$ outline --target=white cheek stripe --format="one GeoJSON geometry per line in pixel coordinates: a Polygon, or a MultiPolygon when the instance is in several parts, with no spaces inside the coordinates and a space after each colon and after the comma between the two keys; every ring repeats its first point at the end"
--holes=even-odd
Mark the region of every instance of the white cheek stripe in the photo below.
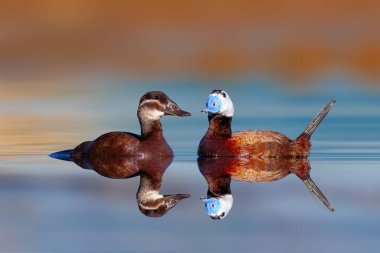
{"type": "Polygon", "coordinates": [[[158,199],[163,198],[163,195],[160,194],[159,191],[148,191],[145,195],[145,199],[153,200],[157,200],[158,199]]]}
{"type": "Polygon", "coordinates": [[[157,109],[153,110],[148,110],[148,108],[144,114],[146,118],[151,119],[158,119],[165,114],[164,113],[164,112],[156,110],[157,109]]]}
{"type": "MultiPolygon", "coordinates": [[[[155,119],[160,119],[160,117],[164,115],[164,112],[156,109],[152,110],[148,108],[143,108],[141,109],[143,116],[149,119],[152,119],[157,120],[155,119]]],[[[139,105],[140,109],[144,104],[149,103],[155,103],[161,106],[160,102],[156,100],[149,99],[144,101],[139,105]]]]}

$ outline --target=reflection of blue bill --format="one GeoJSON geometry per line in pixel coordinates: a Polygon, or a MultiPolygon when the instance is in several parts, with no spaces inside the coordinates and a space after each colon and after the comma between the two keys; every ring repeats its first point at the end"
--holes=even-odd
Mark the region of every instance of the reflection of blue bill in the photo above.
{"type": "Polygon", "coordinates": [[[217,213],[221,208],[221,204],[220,200],[219,200],[215,198],[212,198],[208,199],[204,199],[206,211],[209,214],[207,215],[217,214],[217,213]]]}
{"type": "Polygon", "coordinates": [[[210,95],[206,103],[206,110],[209,112],[216,113],[220,111],[222,106],[222,102],[220,98],[219,97],[214,95],[210,95]]]}

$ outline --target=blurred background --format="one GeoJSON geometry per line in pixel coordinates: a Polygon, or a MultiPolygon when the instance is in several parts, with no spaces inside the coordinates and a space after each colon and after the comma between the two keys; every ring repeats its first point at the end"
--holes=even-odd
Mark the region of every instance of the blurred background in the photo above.
{"type": "Polygon", "coordinates": [[[0,4],[0,252],[79,252],[130,252],[134,251],[171,252],[220,251],[249,252],[256,250],[263,252],[360,252],[379,247],[380,221],[378,200],[380,196],[380,135],[380,2],[373,0],[322,1],[283,0],[253,1],[236,0],[178,1],[173,0],[107,1],[90,0],[18,1],[2,0],[0,4]],[[337,103],[314,136],[311,158],[313,178],[338,211],[331,215],[315,202],[298,179],[290,176],[282,181],[271,184],[232,184],[235,203],[230,215],[221,222],[210,221],[198,199],[206,194],[207,186],[196,165],[196,148],[207,127],[206,116],[199,113],[212,89],[225,89],[231,96],[235,105],[234,129],[273,129],[294,138],[303,130],[315,112],[332,98],[337,99],[337,103]],[[107,179],[69,163],[49,159],[47,153],[74,147],[82,141],[91,140],[103,133],[118,130],[140,133],[136,112],[139,99],[148,90],[163,90],[185,110],[194,114],[189,118],[163,118],[165,135],[176,156],[163,181],[163,192],[168,193],[190,193],[192,197],[182,202],[162,219],[154,220],[144,217],[137,209],[135,195],[139,179],[121,181],[107,179]]]}
{"type": "MultiPolygon", "coordinates": [[[[371,0],[328,1],[318,0],[305,2],[301,0],[237,1],[216,0],[202,1],[178,1],[172,0],[152,1],[148,0],[128,1],[68,0],[70,1],[2,1],[0,10],[1,42],[0,61],[2,81],[58,80],[99,75],[135,76],[178,75],[192,76],[203,75],[214,77],[270,73],[296,79],[316,77],[320,74],[342,72],[362,78],[361,84],[372,85],[378,80],[380,63],[379,2],[371,0]]],[[[302,82],[302,86],[307,86],[307,82],[302,82]]]]}

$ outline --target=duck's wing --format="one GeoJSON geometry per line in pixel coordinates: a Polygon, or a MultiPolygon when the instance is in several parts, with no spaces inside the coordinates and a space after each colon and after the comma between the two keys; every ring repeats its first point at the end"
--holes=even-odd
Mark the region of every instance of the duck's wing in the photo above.
{"type": "Polygon", "coordinates": [[[102,135],[95,140],[93,142],[91,146],[88,151],[91,156],[101,155],[105,153],[115,155],[119,155],[126,156],[135,154],[138,149],[138,146],[140,142],[140,137],[135,134],[127,132],[111,132],[102,135]]]}

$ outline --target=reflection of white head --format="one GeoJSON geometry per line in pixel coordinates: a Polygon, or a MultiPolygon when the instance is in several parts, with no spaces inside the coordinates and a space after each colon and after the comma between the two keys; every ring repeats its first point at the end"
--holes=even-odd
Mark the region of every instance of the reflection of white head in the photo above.
{"type": "Polygon", "coordinates": [[[234,107],[232,101],[226,91],[220,90],[215,90],[213,91],[212,91],[208,98],[206,104],[206,108],[201,112],[207,112],[210,114],[219,114],[228,117],[232,117],[234,113],[234,107]]]}
{"type": "Polygon", "coordinates": [[[221,219],[225,218],[231,209],[233,204],[233,198],[231,194],[227,194],[219,197],[204,199],[203,200],[205,203],[205,207],[206,211],[210,217],[210,218],[215,219],[221,219]]]}

